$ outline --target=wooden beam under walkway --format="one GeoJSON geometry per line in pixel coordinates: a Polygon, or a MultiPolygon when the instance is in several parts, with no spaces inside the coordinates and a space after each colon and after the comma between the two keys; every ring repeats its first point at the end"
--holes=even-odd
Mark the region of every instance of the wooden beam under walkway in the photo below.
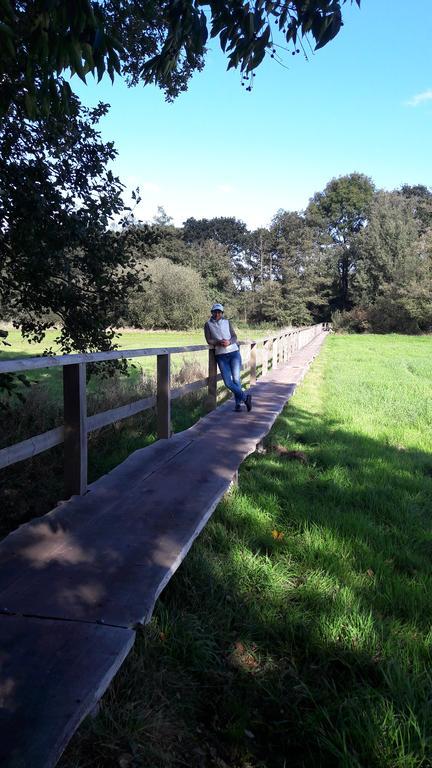
{"type": "Polygon", "coordinates": [[[54,766],[82,718],[92,710],[134,643],[134,626],[150,620],[156,601],[229,486],[240,464],[266,435],[319,350],[327,334],[322,333],[293,355],[287,364],[272,370],[253,387],[253,411],[234,413],[231,399],[186,431],[135,452],[127,460],[90,486],[85,496],[75,496],[46,515],[20,527],[0,544],[0,765],[4,768],[47,768],[54,766]]]}

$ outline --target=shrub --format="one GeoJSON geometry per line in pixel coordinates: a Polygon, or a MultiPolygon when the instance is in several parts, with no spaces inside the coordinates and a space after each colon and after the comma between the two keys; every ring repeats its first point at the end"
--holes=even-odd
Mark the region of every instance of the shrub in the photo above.
{"type": "Polygon", "coordinates": [[[371,330],[375,333],[389,333],[418,334],[420,330],[417,320],[412,315],[402,300],[395,300],[384,298],[378,298],[374,305],[369,309],[368,313],[371,330]]]}
{"type": "Polygon", "coordinates": [[[208,314],[208,306],[209,302],[202,278],[193,268],[175,264],[167,259],[157,258],[146,267],[142,278],[150,278],[141,284],[141,292],[135,292],[130,299],[131,322],[138,327],[184,330],[202,325],[208,314]]]}
{"type": "Polygon", "coordinates": [[[337,310],[332,317],[332,327],[335,332],[354,333],[365,333],[371,330],[369,321],[368,310],[360,307],[357,307],[349,311],[341,311],[337,310]]]}

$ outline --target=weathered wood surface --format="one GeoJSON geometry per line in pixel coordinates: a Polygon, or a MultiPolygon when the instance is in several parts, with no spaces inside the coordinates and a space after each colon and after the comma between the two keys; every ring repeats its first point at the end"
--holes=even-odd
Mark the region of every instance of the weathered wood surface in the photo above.
{"type": "MultiPolygon", "coordinates": [[[[266,435],[318,351],[324,338],[323,333],[296,354],[289,365],[272,370],[253,387],[253,411],[234,413],[232,400],[208,414],[191,429],[136,452],[107,475],[91,485],[86,495],[73,497],[45,516],[21,527],[0,543],[0,612],[15,614],[0,616],[0,649],[9,642],[2,629],[10,620],[33,622],[41,618],[47,634],[58,632],[67,633],[67,628],[104,626],[128,633],[136,624],[150,620],[156,599],[181,562],[228,487],[240,464],[266,435]],[[56,620],[52,630],[47,620],[56,620]]],[[[60,753],[45,711],[37,738],[39,744],[45,737],[46,763],[33,763],[27,756],[33,743],[30,734],[21,751],[25,762],[11,763],[10,750],[1,765],[9,768],[16,765],[52,765],[53,756],[60,753]]],[[[55,727],[63,734],[71,733],[83,715],[83,708],[78,716],[73,708],[60,711],[55,727]]],[[[51,676],[39,689],[38,702],[56,698],[61,680],[51,676]]],[[[92,656],[85,643],[77,642],[77,658],[67,661],[70,668],[85,662],[78,653],[92,656]]],[[[35,699],[30,698],[22,703],[22,718],[32,718],[35,699]]],[[[11,721],[0,719],[0,743],[11,721]]],[[[41,667],[49,661],[50,653],[45,650],[38,661],[41,667]]],[[[19,675],[19,662],[11,658],[14,674],[19,675]]],[[[21,651],[23,641],[16,642],[17,656],[21,651]]],[[[12,675],[3,672],[6,684],[12,675]]],[[[29,735],[35,726],[29,725],[29,735]]]]}
{"type": "Polygon", "coordinates": [[[87,426],[87,433],[96,430],[121,420],[128,418],[146,410],[150,409],[156,405],[156,396],[150,396],[121,406],[98,413],[88,417],[86,422],[87,426]]]}
{"type": "Polygon", "coordinates": [[[34,437],[25,440],[0,450],[0,469],[26,459],[32,457],[64,442],[64,427],[60,426],[34,437]]]}
{"type": "Polygon", "coordinates": [[[102,695],[133,645],[135,631],[97,625],[0,615],[0,765],[4,768],[50,768],[54,766],[77,727],[102,695]]]}
{"type": "Polygon", "coordinates": [[[110,361],[120,359],[130,359],[138,357],[144,357],[153,356],[161,354],[172,354],[192,352],[208,350],[208,344],[204,345],[194,345],[177,347],[157,348],[146,348],[131,350],[118,350],[106,352],[82,353],[54,356],[43,355],[39,357],[16,359],[11,359],[0,362],[0,373],[15,372],[22,372],[28,370],[35,370],[43,368],[59,367],[82,363],[86,363],[110,361]]]}

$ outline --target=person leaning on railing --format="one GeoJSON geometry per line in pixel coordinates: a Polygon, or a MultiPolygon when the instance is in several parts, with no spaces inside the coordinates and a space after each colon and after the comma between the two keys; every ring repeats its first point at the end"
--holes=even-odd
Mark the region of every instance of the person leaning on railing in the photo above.
{"type": "Polygon", "coordinates": [[[242,389],[240,373],[242,362],[235,332],[231,322],[223,317],[224,307],[219,303],[215,303],[211,308],[211,316],[204,326],[204,332],[207,343],[214,348],[217,363],[226,387],[233,392],[235,399],[235,411],[239,413],[243,402],[249,413],[252,408],[252,398],[250,393],[242,389]]]}

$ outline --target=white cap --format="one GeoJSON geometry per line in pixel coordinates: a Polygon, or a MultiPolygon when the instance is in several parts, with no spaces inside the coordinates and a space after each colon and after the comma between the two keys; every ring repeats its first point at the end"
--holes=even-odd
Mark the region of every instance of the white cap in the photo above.
{"type": "Polygon", "coordinates": [[[224,308],[222,304],[218,303],[214,303],[211,308],[211,312],[218,311],[224,312],[224,308]]]}

